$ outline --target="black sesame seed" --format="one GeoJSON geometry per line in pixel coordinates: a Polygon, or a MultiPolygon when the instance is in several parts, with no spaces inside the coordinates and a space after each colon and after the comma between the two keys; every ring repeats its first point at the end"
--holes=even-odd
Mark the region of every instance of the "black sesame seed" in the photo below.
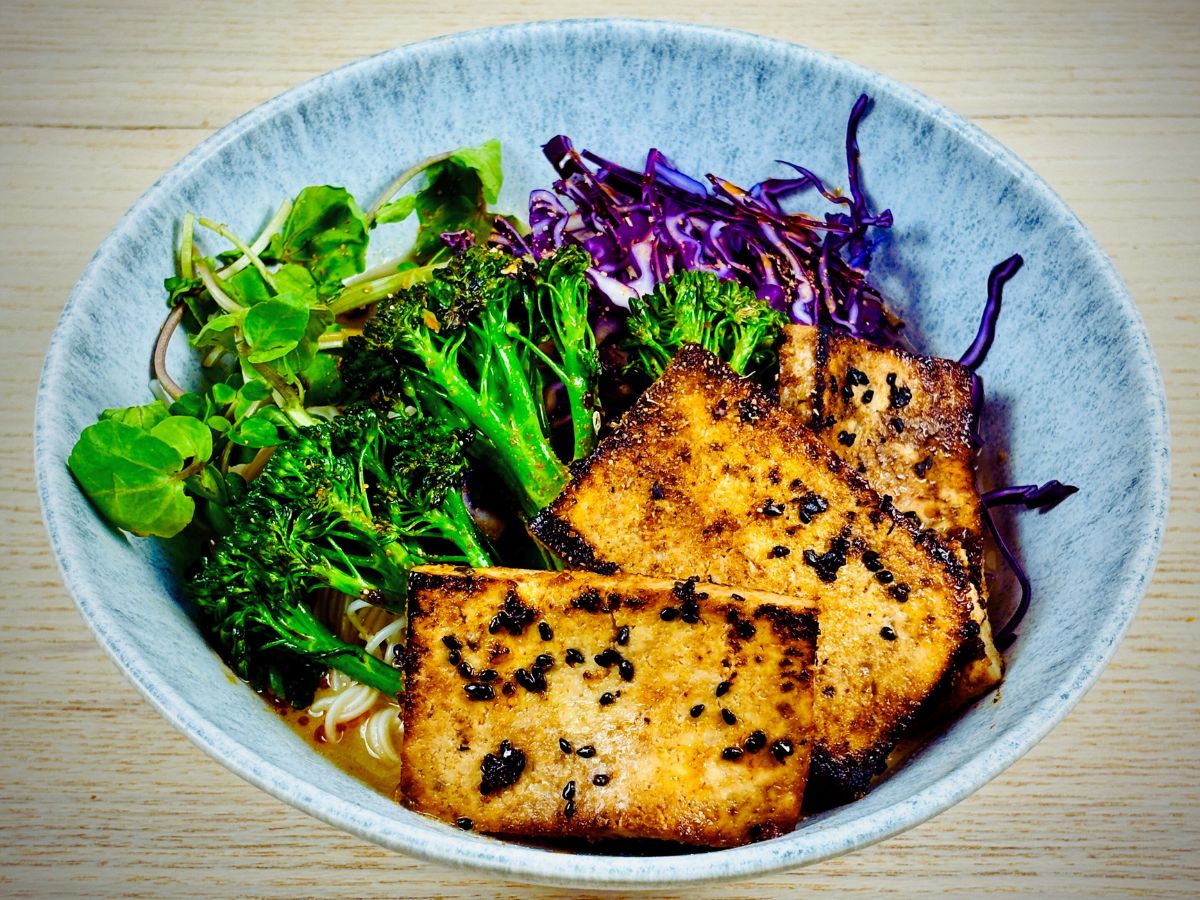
{"type": "Polygon", "coordinates": [[[878,582],[885,585],[890,584],[894,581],[894,575],[888,570],[884,569],[875,573],[875,577],[878,582]]]}
{"type": "Polygon", "coordinates": [[[731,726],[737,723],[737,717],[732,711],[726,708],[722,708],[721,713],[722,718],[726,724],[731,726]]]}
{"type": "Polygon", "coordinates": [[[890,419],[890,424],[893,430],[901,434],[904,430],[904,424],[901,419],[894,417],[890,419]]]}
{"type": "Polygon", "coordinates": [[[764,516],[771,517],[779,517],[783,515],[785,511],[784,505],[773,500],[768,500],[763,506],[761,511],[764,516]]]}
{"type": "Polygon", "coordinates": [[[695,704],[690,710],[690,716],[693,718],[697,718],[704,712],[705,708],[705,704],[695,704]]]}
{"type": "Polygon", "coordinates": [[[844,430],[839,432],[838,439],[839,443],[846,447],[850,447],[855,443],[856,437],[856,433],[849,432],[844,430]]]}
{"type": "Polygon", "coordinates": [[[782,558],[788,556],[792,550],[782,545],[775,545],[771,551],[771,557],[776,558],[782,558]]]}
{"type": "Polygon", "coordinates": [[[553,631],[550,625],[546,621],[541,621],[538,626],[539,635],[543,641],[549,641],[553,639],[553,631]]]}
{"type": "Polygon", "coordinates": [[[766,738],[765,733],[761,730],[754,730],[745,740],[742,746],[745,751],[751,753],[756,753],[765,747],[766,743],[766,738]]]}
{"type": "Polygon", "coordinates": [[[456,651],[461,650],[462,646],[461,642],[455,637],[451,635],[442,636],[442,643],[450,650],[456,651]]]}
{"type": "Polygon", "coordinates": [[[465,679],[470,679],[474,677],[474,670],[470,663],[466,661],[462,661],[457,667],[457,670],[460,676],[465,679]]]}
{"type": "Polygon", "coordinates": [[[794,746],[790,740],[784,739],[778,739],[771,746],[771,754],[780,762],[794,754],[794,746]]]}
{"type": "Polygon", "coordinates": [[[912,398],[912,393],[909,387],[892,385],[889,389],[889,406],[893,409],[901,409],[907,406],[912,398]]]}
{"type": "Polygon", "coordinates": [[[737,761],[743,756],[744,752],[740,747],[734,746],[728,746],[722,750],[722,758],[728,761],[737,761]]]}
{"type": "Polygon", "coordinates": [[[632,681],[635,673],[634,665],[628,660],[622,660],[618,665],[618,669],[621,679],[627,682],[632,681]]]}
{"type": "Polygon", "coordinates": [[[660,613],[660,619],[668,622],[672,621],[679,616],[679,609],[672,607],[664,607],[660,613]]]}
{"type": "Polygon", "coordinates": [[[555,661],[552,655],[543,653],[536,656],[532,668],[536,671],[546,671],[553,667],[555,661]]]}
{"type": "Polygon", "coordinates": [[[618,630],[616,638],[616,643],[620,646],[625,646],[628,644],[630,637],[630,630],[627,625],[623,625],[618,630]]]}
{"type": "Polygon", "coordinates": [[[896,373],[888,373],[885,379],[886,383],[890,386],[894,386],[896,382],[897,377],[896,373]]]}
{"type": "Polygon", "coordinates": [[[883,626],[880,631],[880,636],[887,641],[894,641],[897,639],[897,635],[893,628],[889,626],[883,626]]]}
{"type": "Polygon", "coordinates": [[[484,683],[490,683],[495,681],[499,677],[497,671],[491,668],[480,671],[476,676],[477,680],[484,683]]]}
{"type": "Polygon", "coordinates": [[[689,598],[683,602],[680,617],[683,622],[690,624],[697,624],[700,620],[700,610],[698,602],[693,598],[689,598]]]}
{"type": "Polygon", "coordinates": [[[665,495],[664,490],[660,483],[654,482],[651,487],[650,493],[651,499],[657,501],[663,499],[665,495]]]}
{"type": "Polygon", "coordinates": [[[448,654],[448,660],[451,665],[457,666],[462,661],[460,652],[457,650],[451,649],[448,654]]]}
{"type": "Polygon", "coordinates": [[[585,656],[581,651],[575,648],[569,648],[565,654],[565,661],[570,666],[585,662],[585,656]]]}
{"type": "Polygon", "coordinates": [[[455,825],[459,828],[465,831],[473,830],[474,824],[471,818],[465,817],[460,817],[455,820],[455,825]]]}
{"type": "Polygon", "coordinates": [[[561,795],[564,800],[571,800],[575,797],[576,791],[576,782],[573,780],[569,780],[563,789],[561,795]]]}
{"type": "Polygon", "coordinates": [[[728,680],[723,680],[716,686],[715,693],[715,697],[722,697],[727,693],[731,687],[731,682],[728,680]]]}
{"type": "Polygon", "coordinates": [[[560,738],[558,743],[561,751],[565,754],[571,754],[573,750],[572,744],[565,738],[560,738]]]}
{"type": "Polygon", "coordinates": [[[576,755],[582,758],[591,758],[595,756],[597,751],[593,745],[586,745],[579,747],[576,751],[576,755]]]}
{"type": "Polygon", "coordinates": [[[615,702],[615,696],[610,692],[604,692],[599,698],[599,704],[602,706],[610,705],[615,702]]]}
{"type": "Polygon", "coordinates": [[[862,554],[861,558],[864,566],[871,572],[878,572],[883,569],[883,565],[877,552],[870,550],[865,550],[862,554]]]}
{"type": "Polygon", "coordinates": [[[848,383],[841,388],[840,395],[844,401],[849,401],[853,399],[853,386],[848,383]]]}
{"type": "Polygon", "coordinates": [[[925,478],[933,461],[932,456],[927,456],[913,466],[914,471],[918,478],[925,478]]]}
{"type": "Polygon", "coordinates": [[[531,672],[523,668],[518,668],[514,674],[515,679],[520,686],[533,693],[541,693],[546,690],[547,684],[541,671],[535,669],[531,672]]]}
{"type": "Polygon", "coordinates": [[[860,370],[852,366],[847,368],[846,379],[848,383],[858,386],[864,386],[869,384],[868,376],[860,370]]]}
{"type": "Polygon", "coordinates": [[[490,634],[495,634],[500,630],[503,625],[503,621],[499,615],[493,617],[489,624],[488,630],[490,634]]]}
{"type": "Polygon", "coordinates": [[[903,583],[899,583],[892,586],[889,590],[890,595],[899,602],[905,602],[909,599],[910,589],[908,585],[903,583]]]}
{"type": "Polygon", "coordinates": [[[469,699],[476,701],[486,701],[494,699],[495,693],[492,687],[487,684],[469,683],[464,686],[464,690],[469,699]]]}
{"type": "Polygon", "coordinates": [[[502,685],[501,690],[504,696],[510,696],[515,693],[516,687],[511,681],[505,681],[502,685]]]}
{"type": "Polygon", "coordinates": [[[597,665],[607,668],[620,662],[622,658],[621,654],[617,651],[611,648],[607,648],[595,656],[594,660],[597,665]]]}
{"type": "Polygon", "coordinates": [[[564,817],[570,819],[575,815],[576,805],[574,800],[568,800],[564,806],[563,813],[564,817]]]}
{"type": "Polygon", "coordinates": [[[487,753],[482,761],[480,766],[482,778],[479,789],[481,794],[485,796],[513,785],[518,781],[526,766],[526,758],[524,752],[514,747],[508,739],[501,741],[497,754],[487,753]]]}
{"type": "Polygon", "coordinates": [[[600,787],[606,786],[610,783],[611,777],[610,775],[603,773],[597,773],[592,780],[593,785],[600,787]]]}
{"type": "Polygon", "coordinates": [[[873,390],[869,389],[864,391],[860,399],[864,405],[869,404],[873,401],[874,394],[873,390]]]}
{"type": "Polygon", "coordinates": [[[757,629],[753,622],[748,621],[742,621],[737,624],[735,629],[737,636],[743,640],[749,640],[755,636],[757,629]]]}

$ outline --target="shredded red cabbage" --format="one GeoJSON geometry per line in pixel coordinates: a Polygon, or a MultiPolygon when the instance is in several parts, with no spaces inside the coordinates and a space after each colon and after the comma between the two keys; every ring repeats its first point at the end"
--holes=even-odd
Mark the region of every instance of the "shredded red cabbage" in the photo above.
{"type": "Polygon", "coordinates": [[[499,220],[492,241],[516,254],[532,254],[535,258],[565,244],[580,244],[595,260],[589,275],[596,291],[615,307],[628,308],[630,298],[645,294],[677,271],[700,270],[739,280],[797,323],[834,325],[852,334],[887,346],[897,343],[902,322],[886,310],[881,295],[866,279],[875,242],[868,234],[871,228],[885,229],[893,225],[890,211],[871,213],[862,185],[857,130],[870,102],[865,94],[852,107],[845,138],[849,197],[830,191],[814,173],[798,165],[780,161],[796,171],[799,177],[766,179],[746,190],[710,173],[705,184],[676,169],[658,149],[650,149],[641,172],[630,170],[588,151],[577,152],[567,136],[557,135],[542,150],[559,176],[551,190],[534,190],[529,201],[530,234],[522,237],[509,223],[499,220]],[[783,211],[779,200],[811,188],[839,209],[820,218],[783,211]]]}
{"type": "Polygon", "coordinates": [[[1015,631],[1027,613],[1032,599],[1032,584],[1026,572],[1013,551],[1001,535],[989,511],[996,506],[1022,504],[1028,509],[1039,509],[1044,512],[1049,510],[1077,491],[1077,487],[1052,480],[1043,485],[1028,485],[1012,486],[983,493],[982,518],[1006,562],[1020,585],[1021,597],[1017,607],[1004,626],[995,632],[994,643],[1000,651],[1006,650],[1016,639],[1015,631]]]}
{"type": "Polygon", "coordinates": [[[964,355],[959,360],[960,364],[973,371],[983,362],[994,339],[996,326],[1001,309],[1003,287],[1019,270],[1023,264],[1023,259],[1019,254],[1015,254],[994,267],[989,275],[987,298],[976,337],[964,355]]]}

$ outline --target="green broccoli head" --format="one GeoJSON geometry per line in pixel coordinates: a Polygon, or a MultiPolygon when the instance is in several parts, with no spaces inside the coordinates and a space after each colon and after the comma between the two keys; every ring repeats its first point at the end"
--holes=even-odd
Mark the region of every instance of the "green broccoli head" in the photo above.
{"type": "Polygon", "coordinates": [[[629,369],[656,379],[675,353],[686,343],[696,343],[724,359],[740,374],[760,379],[774,375],[778,362],[777,353],[786,317],[738,282],[721,278],[713,273],[692,271],[679,274],[659,284],[653,292],[631,301],[627,323],[628,335],[624,345],[630,356],[629,369]]]}
{"type": "Polygon", "coordinates": [[[242,500],[229,509],[230,531],[223,535],[188,586],[201,621],[236,672],[251,683],[297,705],[304,705],[321,672],[332,666],[389,694],[399,690],[399,673],[388,664],[337,638],[312,613],[310,599],[316,591],[327,588],[399,611],[405,595],[408,569],[423,562],[450,562],[484,566],[494,562],[477,533],[461,494],[467,466],[462,453],[465,438],[459,430],[417,418],[392,418],[365,408],[302,430],[278,448],[242,500]]]}

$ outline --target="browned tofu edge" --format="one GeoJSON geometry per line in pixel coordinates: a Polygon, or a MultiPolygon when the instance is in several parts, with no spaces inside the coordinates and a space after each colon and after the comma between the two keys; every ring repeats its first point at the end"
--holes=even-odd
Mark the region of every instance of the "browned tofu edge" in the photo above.
{"type": "MultiPolygon", "coordinates": [[[[929,534],[882,500],[863,478],[827,447],[799,418],[784,409],[756,384],[738,375],[721,360],[698,345],[684,345],[659,379],[675,371],[691,370],[733,386],[747,396],[740,402],[749,421],[771,416],[780,423],[784,440],[835,476],[844,479],[862,508],[888,516],[898,531],[909,537],[933,566],[946,570],[956,590],[955,604],[962,640],[938,679],[938,686],[914,712],[896,721],[883,738],[869,750],[835,756],[819,742],[814,748],[810,765],[809,792],[818,806],[842,802],[865,794],[874,778],[884,772],[888,755],[910,726],[947,697],[957,673],[977,649],[977,623],[972,622],[969,596],[976,593],[967,570],[951,547],[936,535],[929,534]]],[[[602,559],[560,513],[560,507],[567,501],[570,485],[554,501],[538,513],[527,527],[534,538],[569,565],[611,575],[621,569],[614,561],[602,559]]],[[[574,481],[605,459],[637,446],[625,436],[650,425],[658,414],[653,384],[621,419],[613,433],[590,456],[571,465],[574,481]]]]}
{"type": "MultiPolygon", "coordinates": [[[[872,354],[889,356],[918,377],[925,395],[937,398],[937,424],[942,443],[959,465],[973,473],[975,452],[972,443],[971,372],[954,360],[918,354],[900,347],[881,347],[826,326],[786,325],[780,350],[779,391],[782,405],[806,421],[818,435],[825,430],[830,360],[834,354],[872,354]]],[[[985,601],[974,612],[981,633],[972,640],[970,652],[964,651],[960,665],[953,676],[954,685],[944,693],[938,712],[943,714],[953,711],[997,686],[1003,678],[1003,660],[994,644],[985,601]]],[[[970,487],[975,503],[968,515],[958,514],[967,524],[942,536],[950,546],[961,546],[967,558],[969,575],[983,601],[986,597],[986,583],[983,571],[984,532],[982,518],[982,504],[973,475],[962,487],[970,487]]],[[[841,454],[830,438],[821,440],[836,454],[841,454]]],[[[871,470],[862,474],[870,482],[871,470]]]]}

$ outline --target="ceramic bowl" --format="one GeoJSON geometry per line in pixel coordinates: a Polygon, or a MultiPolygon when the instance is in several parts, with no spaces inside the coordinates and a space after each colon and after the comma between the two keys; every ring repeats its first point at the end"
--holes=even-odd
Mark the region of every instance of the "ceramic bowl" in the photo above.
{"type": "MultiPolygon", "coordinates": [[[[119,667],[171,725],[244,779],[329,823],[405,854],[503,877],[578,887],[659,888],[751,876],[831,858],[910,828],[969,795],[1024,754],[1076,704],[1110,658],[1134,614],[1156,559],[1167,498],[1168,436],[1162,387],[1144,325],[1112,265],[1072,212],[1029,168],[982,131],[916,92],[858,66],[802,47],[748,34],[659,22],[604,20],[530,24],[472,32],[400,48],[333,71],[266,103],[215,134],[160,179],[121,220],[90,262],[63,312],[45,362],[36,416],[38,483],[54,552],[83,616],[119,667]],[[867,187],[878,206],[893,209],[897,225],[876,255],[875,278],[909,324],[914,343],[934,353],[956,357],[974,337],[990,266],[1017,251],[1027,263],[1009,289],[994,348],[982,371],[988,387],[987,440],[1009,452],[1004,480],[1019,483],[1061,478],[1082,490],[1047,517],[1025,512],[1011,527],[1038,594],[1007,659],[1008,675],[998,703],[988,697],[947,724],[863,800],[810,818],[786,837],[722,852],[627,858],[555,852],[469,833],[404,810],[312,753],[245,685],[234,683],[183,612],[177,573],[159,543],[128,538],[105,526],[73,483],[64,463],[76,436],[103,408],[147,402],[147,356],[164,309],[162,289],[183,213],[196,209],[244,234],[257,232],[280,199],[309,184],[342,183],[358,196],[372,196],[401,169],[440,150],[499,137],[506,153],[502,207],[519,212],[529,191],[552,180],[538,145],[559,131],[608,157],[636,164],[656,145],[687,172],[717,172],[742,185],[784,171],[773,160],[798,160],[836,184],[844,184],[843,134],[849,108],[863,90],[876,100],[859,133],[867,187]]],[[[190,365],[185,346],[177,340],[175,369],[190,365]]]]}

